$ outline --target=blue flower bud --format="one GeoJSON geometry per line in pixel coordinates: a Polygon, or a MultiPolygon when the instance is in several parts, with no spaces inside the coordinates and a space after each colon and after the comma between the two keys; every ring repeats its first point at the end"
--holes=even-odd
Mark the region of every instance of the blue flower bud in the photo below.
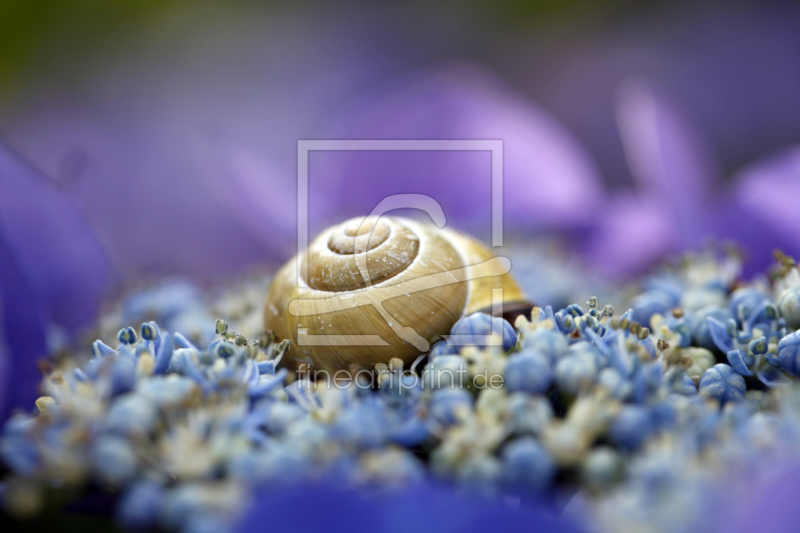
{"type": "Polygon", "coordinates": [[[445,340],[441,340],[433,345],[429,355],[429,359],[444,355],[458,355],[458,350],[456,346],[452,345],[445,340]]]}
{"type": "Polygon", "coordinates": [[[678,419],[678,408],[673,397],[668,397],[665,399],[650,406],[649,405],[650,420],[651,426],[654,431],[668,430],[674,427],[678,419]]]}
{"type": "Polygon", "coordinates": [[[677,370],[669,374],[668,382],[671,390],[676,393],[686,396],[692,396],[698,393],[698,388],[693,379],[683,370],[677,370]]]}
{"type": "Polygon", "coordinates": [[[611,367],[607,367],[600,371],[597,379],[598,385],[606,389],[615,398],[623,400],[629,396],[632,390],[632,386],[624,376],[615,368],[611,367]]]}
{"type": "Polygon", "coordinates": [[[769,296],[761,290],[750,287],[746,287],[735,290],[730,296],[729,311],[738,317],[740,307],[744,307],[750,309],[756,309],[769,300],[769,296]]]}
{"type": "Polygon", "coordinates": [[[665,316],[670,310],[675,307],[680,303],[674,295],[659,289],[655,289],[641,293],[632,299],[631,304],[633,308],[632,313],[627,314],[627,318],[645,325],[649,324],[652,316],[657,313],[665,316]]]}
{"type": "Polygon", "coordinates": [[[537,493],[549,487],[556,472],[556,465],[547,450],[532,437],[524,437],[513,441],[504,447],[501,454],[503,463],[502,470],[502,479],[511,490],[537,493]]]}
{"type": "Polygon", "coordinates": [[[295,422],[306,417],[306,412],[297,403],[274,402],[268,405],[265,427],[268,432],[273,435],[279,435],[283,433],[295,422]]]}
{"type": "Polygon", "coordinates": [[[182,533],[224,533],[233,531],[233,529],[230,518],[226,517],[217,512],[200,509],[189,514],[181,527],[182,533]]]}
{"type": "Polygon", "coordinates": [[[121,438],[112,436],[102,436],[94,445],[90,454],[95,473],[102,482],[115,486],[121,486],[136,475],[137,461],[135,452],[127,441],[121,438]]]}
{"type": "Polygon", "coordinates": [[[546,355],[552,362],[560,357],[567,354],[569,350],[569,345],[563,335],[555,331],[539,328],[524,338],[521,346],[523,350],[529,349],[534,351],[538,351],[546,355]]]}
{"type": "Polygon", "coordinates": [[[710,323],[709,318],[715,319],[721,328],[721,333],[724,337],[728,337],[727,332],[727,323],[732,317],[729,311],[715,306],[709,306],[698,311],[691,316],[690,323],[694,342],[700,346],[710,350],[718,349],[724,353],[734,348],[731,346],[719,347],[716,342],[718,339],[714,337],[709,325],[710,323]]]}
{"type": "Polygon", "coordinates": [[[420,380],[416,374],[407,374],[391,373],[380,381],[380,392],[385,401],[388,406],[396,408],[406,405],[413,405],[419,396],[421,391],[421,384],[420,380]]]}
{"type": "Polygon", "coordinates": [[[413,447],[421,445],[432,437],[430,430],[419,416],[413,415],[390,427],[388,433],[388,437],[391,442],[407,447],[413,447]]]}
{"type": "Polygon", "coordinates": [[[141,481],[127,488],[116,511],[117,519],[127,528],[133,530],[143,530],[155,528],[159,510],[163,499],[164,489],[160,484],[152,481],[141,481]]]}
{"type": "Polygon", "coordinates": [[[125,356],[117,356],[111,369],[111,373],[112,395],[118,395],[130,391],[134,386],[136,382],[136,364],[134,358],[125,356]]]}
{"type": "Polygon", "coordinates": [[[581,480],[590,488],[596,491],[604,489],[612,486],[622,477],[623,471],[623,460],[619,453],[611,447],[605,446],[594,449],[590,452],[582,463],[580,473],[581,480]]]}
{"type": "Polygon", "coordinates": [[[744,398],[746,387],[744,379],[740,374],[736,373],[731,366],[724,364],[718,364],[705,371],[701,378],[699,389],[701,393],[706,394],[716,399],[722,404],[733,401],[739,401],[744,398]]]}
{"type": "Polygon", "coordinates": [[[793,287],[788,289],[780,296],[777,307],[781,315],[786,322],[787,326],[796,329],[800,328],[800,287],[793,287]]]}
{"type": "Polygon", "coordinates": [[[140,437],[148,435],[156,425],[156,410],[153,403],[138,395],[125,395],[116,400],[110,407],[106,417],[106,426],[110,431],[125,435],[140,437]]]}
{"type": "Polygon", "coordinates": [[[587,351],[583,351],[563,358],[557,362],[555,370],[556,383],[560,390],[571,394],[577,394],[579,390],[594,381],[598,371],[594,354],[587,351]]]}
{"type": "Polygon", "coordinates": [[[430,361],[423,372],[422,378],[423,388],[428,389],[451,388],[460,388],[465,387],[469,384],[468,367],[467,360],[460,356],[454,355],[447,355],[445,356],[440,356],[430,361]]]}
{"type": "Polygon", "coordinates": [[[800,330],[783,337],[780,341],[778,347],[778,359],[780,364],[780,368],[793,376],[800,377],[800,330]]]}
{"type": "Polygon", "coordinates": [[[526,349],[510,356],[504,374],[504,385],[511,392],[523,391],[532,394],[544,394],[550,387],[553,381],[554,375],[547,356],[534,350],[526,349]]]}
{"type": "Polygon", "coordinates": [[[552,406],[547,398],[540,396],[532,396],[522,393],[509,395],[508,401],[511,412],[512,432],[514,435],[539,434],[546,428],[554,416],[552,406]]]}
{"type": "Polygon", "coordinates": [[[509,322],[501,318],[491,316],[484,313],[473,313],[473,314],[462,318],[457,321],[451,330],[451,335],[456,339],[451,339],[451,343],[455,345],[474,345],[482,348],[486,347],[485,338],[495,332],[502,334],[502,345],[504,350],[508,351],[515,347],[517,342],[516,332],[509,322]]]}
{"type": "Polygon", "coordinates": [[[173,406],[182,402],[196,389],[197,385],[193,379],[175,374],[167,376],[156,376],[138,383],[136,389],[136,393],[144,399],[159,407],[173,406]]]}
{"type": "Polygon", "coordinates": [[[609,437],[612,442],[625,449],[633,451],[637,449],[644,443],[651,433],[653,428],[650,415],[646,409],[637,405],[624,405],[612,422],[609,428],[609,437]]]}
{"type": "Polygon", "coordinates": [[[470,412],[472,408],[473,397],[469,392],[463,389],[441,389],[434,392],[431,398],[429,409],[433,419],[442,424],[447,425],[455,424],[463,420],[464,416],[470,412]]]}

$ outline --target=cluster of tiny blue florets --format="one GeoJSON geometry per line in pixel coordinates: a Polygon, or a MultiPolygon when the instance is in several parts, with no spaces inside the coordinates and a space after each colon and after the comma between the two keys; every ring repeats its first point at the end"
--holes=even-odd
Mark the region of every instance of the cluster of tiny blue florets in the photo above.
{"type": "MultiPolygon", "coordinates": [[[[571,490],[600,530],[669,531],[694,527],[708,517],[708,491],[725,483],[725,474],[700,460],[713,448],[717,460],[736,467],[767,449],[773,456],[800,454],[800,392],[794,381],[800,374],[800,272],[783,256],[781,273],[770,283],[765,279],[741,286],[733,257],[698,256],[678,267],[645,280],[645,289],[620,316],[596,298],[558,310],[537,307],[512,323],[477,312],[456,322],[447,339],[435,344],[425,360],[408,369],[399,358],[375,366],[375,382],[332,386],[283,369],[280,361],[291,345],[268,332],[252,337],[231,332],[226,321],[209,322],[210,310],[196,298],[175,298],[192,293],[184,285],[131,296],[122,306],[123,317],[146,316],[157,318],[117,331],[115,348],[99,339],[91,345],[91,359],[70,358],[45,378],[35,412],[16,415],[7,422],[0,439],[0,454],[11,473],[3,496],[8,509],[19,514],[36,511],[56,487],[111,490],[119,496],[115,516],[130,530],[157,527],[191,532],[228,529],[242,513],[254,486],[333,478],[350,485],[390,487],[437,477],[464,490],[492,498],[539,498],[571,490]],[[191,324],[191,335],[161,328],[161,324],[191,324]]],[[[234,306],[228,309],[244,325],[247,314],[234,306]]]]}

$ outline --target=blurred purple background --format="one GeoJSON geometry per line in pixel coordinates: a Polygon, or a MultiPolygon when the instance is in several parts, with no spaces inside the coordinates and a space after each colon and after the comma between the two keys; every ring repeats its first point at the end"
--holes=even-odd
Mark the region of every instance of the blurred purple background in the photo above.
{"type": "MultiPolygon", "coordinates": [[[[285,261],[295,252],[296,140],[325,138],[504,139],[505,221],[509,234],[558,237],[596,271],[615,278],[640,273],[672,252],[703,245],[709,237],[735,239],[749,254],[748,273],[769,264],[772,248],[800,253],[800,211],[795,206],[800,189],[800,7],[773,2],[678,2],[642,4],[619,0],[596,2],[343,2],[118,2],[79,0],[67,6],[11,2],[0,9],[0,45],[9,52],[0,65],[0,309],[4,318],[5,376],[35,373],[34,360],[46,354],[52,324],[71,334],[92,323],[102,301],[146,276],[178,274],[214,281],[285,261]]],[[[443,205],[449,222],[487,238],[489,157],[486,153],[393,154],[317,153],[311,156],[311,226],[314,231],[345,218],[368,212],[384,195],[411,192],[431,194],[443,205]]],[[[8,403],[28,406],[34,390],[8,403]]]]}

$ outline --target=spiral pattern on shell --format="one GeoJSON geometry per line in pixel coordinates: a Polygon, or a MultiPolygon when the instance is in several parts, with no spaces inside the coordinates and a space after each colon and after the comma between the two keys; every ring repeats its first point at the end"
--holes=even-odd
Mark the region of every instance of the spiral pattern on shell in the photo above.
{"type": "Polygon", "coordinates": [[[418,257],[420,242],[419,236],[406,226],[398,223],[392,223],[380,219],[369,218],[365,219],[353,219],[331,229],[327,240],[324,235],[310,246],[304,260],[308,286],[316,290],[336,292],[363,289],[394,277],[405,270],[418,257]],[[358,263],[359,254],[363,254],[361,268],[358,263]],[[363,267],[363,259],[366,259],[366,268],[363,267]]]}
{"type": "Polygon", "coordinates": [[[275,277],[267,298],[265,313],[265,327],[275,331],[279,338],[293,340],[293,347],[285,356],[290,367],[306,363],[316,369],[332,371],[354,367],[368,368],[398,356],[408,364],[449,331],[455,322],[467,311],[471,312],[491,301],[491,288],[499,285],[510,298],[523,299],[521,290],[507,272],[486,247],[473,239],[457,232],[396,217],[353,219],[328,229],[315,239],[299,258],[301,265],[299,279],[296,258],[285,265],[275,277]]]}

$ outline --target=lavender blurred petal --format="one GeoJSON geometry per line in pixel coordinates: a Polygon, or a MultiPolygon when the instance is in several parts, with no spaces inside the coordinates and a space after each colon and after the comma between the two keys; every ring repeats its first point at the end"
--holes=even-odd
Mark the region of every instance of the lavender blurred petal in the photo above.
{"type": "Polygon", "coordinates": [[[718,179],[718,171],[712,150],[701,135],[673,102],[649,83],[639,80],[630,80],[620,87],[616,110],[618,126],[631,172],[641,194],[657,200],[667,209],[670,219],[679,231],[683,246],[690,247],[701,243],[707,222],[705,216],[718,179]]]}
{"type": "MultiPolygon", "coordinates": [[[[209,280],[218,280],[232,273],[239,273],[268,257],[289,255],[283,248],[268,245],[273,241],[286,244],[295,241],[283,220],[282,206],[296,203],[293,197],[287,202],[274,182],[282,180],[293,185],[294,175],[277,175],[271,167],[238,163],[229,143],[221,143],[219,134],[191,127],[174,116],[149,110],[138,113],[123,106],[114,113],[74,106],[68,111],[49,102],[40,114],[20,123],[14,135],[36,163],[51,168],[76,150],[83,154],[81,168],[68,186],[68,193],[95,229],[123,280],[134,283],[142,274],[159,276],[177,274],[209,280]],[[44,127],[33,129],[29,123],[44,123],[44,127]],[[266,195],[262,183],[272,191],[266,195]]],[[[295,217],[290,217],[288,227],[293,229],[295,217]]]]}
{"type": "MultiPolygon", "coordinates": [[[[231,212],[239,218],[235,222],[241,226],[241,231],[247,231],[253,234],[268,257],[282,257],[290,255],[294,250],[292,246],[296,241],[295,235],[297,220],[296,210],[297,179],[293,174],[282,172],[264,155],[240,142],[229,139],[217,138],[216,147],[219,154],[219,175],[224,186],[219,187],[219,195],[230,205],[237,206],[231,212]]],[[[330,210],[333,206],[326,202],[320,209],[330,210]]]]}
{"type": "MultiPolygon", "coordinates": [[[[46,319],[73,331],[89,325],[95,317],[111,278],[110,266],[103,249],[90,227],[66,195],[0,142],[0,219],[0,235],[11,258],[37,298],[41,299],[46,319]]],[[[12,313],[6,320],[11,320],[19,301],[7,293],[7,305],[12,306],[12,313]]],[[[4,276],[0,281],[0,287],[7,291],[9,282],[4,276]]]]}
{"type": "Polygon", "coordinates": [[[8,392],[10,387],[10,356],[6,340],[4,322],[4,315],[3,296],[0,292],[0,422],[6,419],[6,408],[8,392]]]}
{"type": "Polygon", "coordinates": [[[633,273],[640,273],[677,248],[679,244],[679,237],[677,229],[662,204],[653,199],[620,194],[610,200],[607,209],[598,219],[598,225],[586,246],[585,251],[590,263],[606,276],[618,277],[633,273]]]}
{"type": "MultiPolygon", "coordinates": [[[[0,421],[4,420],[12,409],[17,408],[29,409],[37,397],[37,387],[42,375],[37,365],[38,360],[47,356],[44,313],[41,300],[31,287],[16,263],[16,258],[0,238],[0,302],[3,306],[0,310],[0,317],[5,319],[0,325],[0,331],[5,333],[5,346],[8,350],[3,365],[5,373],[5,382],[0,382],[0,421]]],[[[1,369],[0,378],[4,377],[1,369]]]]}
{"type": "Polygon", "coordinates": [[[795,463],[782,464],[780,469],[775,469],[773,476],[758,483],[749,483],[746,494],[740,494],[747,501],[747,505],[738,505],[728,506],[721,515],[724,519],[719,525],[719,531],[729,531],[733,533],[744,533],[752,531],[761,531],[767,533],[788,533],[797,531],[797,525],[800,520],[800,509],[796,504],[797,495],[800,490],[800,469],[795,463]]]}
{"type": "Polygon", "coordinates": [[[283,239],[283,232],[271,226],[269,216],[280,195],[263,196],[259,190],[242,190],[242,183],[274,180],[274,175],[264,172],[242,175],[227,162],[225,153],[207,139],[192,139],[192,146],[200,155],[185,155],[179,146],[167,153],[154,152],[153,141],[137,127],[102,142],[91,136],[81,138],[68,135],[69,124],[64,124],[63,137],[81,145],[88,153],[87,171],[73,193],[101,236],[124,279],[135,280],[143,274],[162,276],[176,274],[214,280],[242,271],[275,252],[276,248],[264,245],[271,239],[283,239]],[[265,217],[257,227],[253,225],[250,207],[256,201],[265,217]],[[124,205],[131,213],[122,213],[119,206],[124,205]]]}
{"type": "Polygon", "coordinates": [[[731,219],[721,230],[743,244],[750,254],[753,263],[752,268],[764,267],[770,264],[773,250],[777,247],[794,256],[800,255],[800,234],[796,231],[800,223],[800,211],[796,202],[800,195],[800,146],[787,150],[743,169],[735,178],[732,201],[730,205],[731,219]]]}
{"type": "Polygon", "coordinates": [[[353,533],[379,531],[387,533],[412,531],[421,533],[450,531],[471,532],[502,531],[508,533],[527,531],[558,532],[574,532],[579,530],[568,520],[559,521],[550,517],[543,508],[532,505],[528,508],[511,509],[499,502],[458,495],[453,490],[429,482],[398,489],[388,493],[360,493],[352,489],[342,488],[330,483],[284,488],[262,493],[255,501],[250,511],[236,530],[241,533],[263,531],[265,523],[269,523],[269,531],[276,533],[287,532],[299,533],[320,531],[353,533]],[[308,513],[309,502],[313,502],[315,512],[308,513]]]}
{"type": "MultiPolygon", "coordinates": [[[[456,64],[406,77],[375,94],[359,100],[337,119],[336,137],[354,139],[499,139],[503,141],[503,163],[505,219],[510,227],[574,227],[588,222],[602,203],[603,193],[599,176],[591,158],[571,134],[543,109],[517,95],[488,73],[469,64],[456,64]]],[[[428,194],[441,203],[448,219],[469,224],[479,218],[483,226],[488,226],[491,201],[491,160],[489,152],[367,152],[317,154],[315,172],[329,180],[329,189],[339,193],[336,202],[356,212],[368,211],[388,194],[409,193],[428,194]]]]}
{"type": "Polygon", "coordinates": [[[256,11],[225,6],[209,7],[210,18],[188,16],[180,9],[102,54],[68,75],[70,83],[49,84],[29,93],[9,114],[1,129],[29,159],[52,175],[64,175],[72,194],[96,229],[126,282],[144,273],[153,275],[176,274],[217,282],[269,260],[285,260],[295,251],[297,139],[321,137],[317,126],[323,117],[349,96],[397,69],[393,57],[375,47],[368,50],[354,36],[363,28],[374,32],[374,25],[331,8],[334,17],[295,17],[294,12],[259,6],[256,11]],[[223,48],[215,45],[200,55],[212,35],[225,35],[223,48]]]}

